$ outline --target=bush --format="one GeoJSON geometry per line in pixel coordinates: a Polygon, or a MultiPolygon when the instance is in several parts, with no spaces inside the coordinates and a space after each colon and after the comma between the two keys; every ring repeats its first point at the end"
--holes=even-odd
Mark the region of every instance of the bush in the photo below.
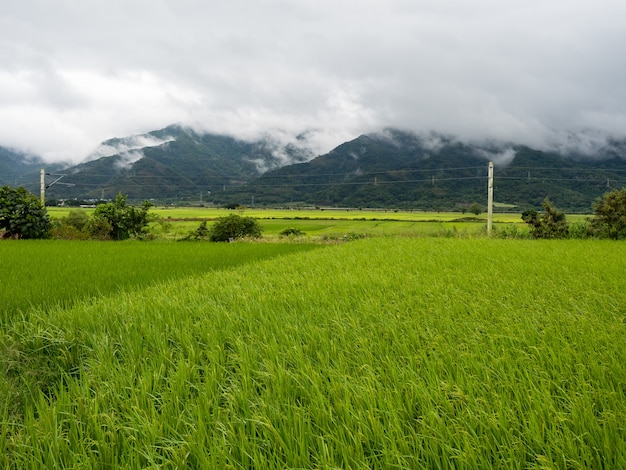
{"type": "Polygon", "coordinates": [[[469,211],[472,213],[477,216],[481,214],[483,209],[481,205],[478,203],[474,203],[470,205],[469,211]]]}
{"type": "Polygon", "coordinates": [[[620,190],[614,190],[604,194],[604,196],[594,204],[595,217],[592,221],[593,231],[601,238],[622,239],[626,238],[626,187],[620,190]]]}
{"type": "Polygon", "coordinates": [[[111,223],[106,219],[102,217],[91,217],[85,228],[92,238],[99,240],[111,240],[112,227],[111,223]]]}
{"type": "Polygon", "coordinates": [[[69,240],[85,240],[90,238],[90,234],[87,229],[90,219],[86,212],[80,209],[70,211],[69,216],[53,221],[52,223],[52,227],[50,231],[51,238],[69,240]]]}
{"type": "Polygon", "coordinates": [[[76,210],[71,210],[67,217],[64,218],[64,222],[68,225],[72,226],[81,231],[84,229],[89,220],[89,216],[84,210],[80,209],[74,209],[76,210]]]}
{"type": "Polygon", "coordinates": [[[141,206],[137,207],[127,205],[126,197],[119,193],[114,202],[99,205],[96,209],[89,224],[90,233],[97,238],[103,239],[103,231],[108,223],[110,228],[107,238],[115,240],[122,240],[130,238],[132,236],[140,236],[144,231],[149,222],[148,211],[152,204],[148,201],[144,201],[141,206]]]}
{"type": "Polygon", "coordinates": [[[302,230],[295,228],[290,227],[283,230],[279,233],[280,236],[293,237],[297,237],[307,235],[302,230]]]}
{"type": "Polygon", "coordinates": [[[203,221],[196,230],[191,231],[191,232],[180,240],[185,241],[190,241],[205,240],[210,238],[211,231],[207,226],[207,222],[203,221]]]}
{"type": "Polygon", "coordinates": [[[74,226],[66,223],[62,221],[58,222],[59,223],[54,223],[50,231],[51,237],[55,239],[70,240],[86,240],[90,238],[90,234],[85,230],[80,230],[74,226]]]}
{"type": "Polygon", "coordinates": [[[568,237],[568,228],[565,216],[563,212],[557,210],[546,197],[543,202],[543,206],[544,212],[540,215],[534,210],[527,210],[522,213],[522,218],[529,226],[529,232],[533,238],[555,239],[568,237]]]}
{"type": "Polygon", "coordinates": [[[5,186],[0,189],[0,229],[5,231],[7,237],[28,239],[29,238],[46,238],[49,234],[49,230],[51,225],[49,217],[45,208],[37,197],[22,187],[16,188],[5,186]]]}
{"type": "Polygon", "coordinates": [[[495,226],[494,224],[494,233],[496,238],[509,239],[522,239],[530,237],[529,232],[521,228],[514,224],[505,224],[507,225],[495,226]]]}
{"type": "Polygon", "coordinates": [[[256,238],[261,238],[262,229],[258,222],[253,218],[231,214],[231,215],[217,219],[211,228],[209,237],[211,241],[218,242],[224,242],[247,237],[256,238]]]}

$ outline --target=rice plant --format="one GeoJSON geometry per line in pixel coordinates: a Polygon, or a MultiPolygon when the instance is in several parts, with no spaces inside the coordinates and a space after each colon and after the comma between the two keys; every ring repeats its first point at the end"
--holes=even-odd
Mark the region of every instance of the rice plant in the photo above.
{"type": "Polygon", "coordinates": [[[626,253],[618,243],[573,240],[551,241],[440,238],[410,239],[379,238],[362,240],[255,262],[151,286],[140,291],[123,292],[14,320],[4,328],[0,342],[3,425],[0,434],[0,466],[11,468],[429,468],[626,468],[626,338],[623,279],[626,253]]]}

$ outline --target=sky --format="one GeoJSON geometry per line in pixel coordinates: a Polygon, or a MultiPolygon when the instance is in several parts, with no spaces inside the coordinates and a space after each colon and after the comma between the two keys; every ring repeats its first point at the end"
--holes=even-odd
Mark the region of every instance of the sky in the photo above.
{"type": "Polygon", "coordinates": [[[176,123],[247,139],[268,135],[287,141],[305,130],[316,153],[325,153],[343,142],[389,126],[421,133],[437,131],[467,140],[499,140],[537,146],[594,145],[608,137],[626,138],[626,1],[617,0],[175,0],[5,0],[0,13],[0,145],[36,154],[50,161],[82,161],[105,139],[141,134],[176,123]]]}

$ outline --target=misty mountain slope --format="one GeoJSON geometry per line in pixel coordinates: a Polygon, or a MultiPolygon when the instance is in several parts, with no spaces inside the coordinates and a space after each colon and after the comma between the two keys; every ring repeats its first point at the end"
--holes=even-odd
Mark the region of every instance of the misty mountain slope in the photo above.
{"type": "Polygon", "coordinates": [[[20,179],[25,172],[35,169],[33,165],[27,162],[27,156],[4,147],[0,147],[0,185],[5,185],[7,184],[14,185],[22,183],[22,181],[15,181],[20,179]]]}
{"type": "MultiPolygon", "coordinates": [[[[170,126],[147,134],[106,140],[83,163],[63,170],[67,176],[47,190],[47,198],[112,198],[120,191],[132,200],[153,199],[171,202],[183,200],[197,203],[200,199],[217,204],[298,204],[346,207],[379,207],[447,210],[468,208],[474,201],[486,206],[488,161],[495,162],[494,196],[496,202],[514,206],[516,211],[539,206],[547,196],[562,210],[590,211],[595,200],[611,189],[626,186],[626,141],[611,140],[591,151],[545,152],[522,145],[495,142],[465,143],[452,137],[431,132],[420,134],[391,129],[364,135],[339,145],[327,154],[313,158],[304,137],[282,143],[269,137],[250,142],[229,136],[198,132],[179,126],[170,126]]],[[[0,153],[0,175],[8,185],[20,179],[30,182],[28,189],[38,194],[40,160],[4,149],[0,153]]]]}
{"type": "Polygon", "coordinates": [[[223,135],[196,132],[180,126],[175,125],[139,136],[111,139],[102,143],[91,156],[91,160],[68,169],[68,176],[62,181],[75,185],[50,187],[49,196],[59,198],[110,198],[121,191],[132,199],[191,197],[229,185],[239,185],[259,175],[264,169],[277,167],[284,158],[299,160],[306,157],[306,152],[291,151],[269,140],[249,142],[223,135]]]}
{"type": "Polygon", "coordinates": [[[31,191],[38,193],[40,185],[40,169],[44,168],[49,172],[55,172],[64,166],[60,164],[47,164],[39,157],[12,150],[8,148],[0,146],[0,186],[8,185],[13,187],[22,186],[31,191]]]}
{"type": "Polygon", "coordinates": [[[491,159],[495,164],[494,179],[495,201],[523,208],[538,207],[547,196],[560,207],[570,210],[589,211],[595,199],[614,187],[626,185],[626,152],[622,153],[619,145],[611,145],[611,152],[600,151],[597,155],[564,155],[536,150],[523,146],[490,142],[470,145],[451,138],[433,133],[421,136],[396,130],[387,130],[383,133],[365,135],[339,146],[332,151],[309,162],[285,167],[265,173],[232,196],[232,200],[239,198],[239,203],[249,203],[253,198],[256,204],[301,202],[308,204],[353,207],[387,207],[437,209],[467,208],[473,201],[486,205],[488,164],[491,159]]]}
{"type": "Polygon", "coordinates": [[[352,141],[342,144],[326,155],[318,157],[310,162],[285,167],[266,173],[248,185],[248,190],[255,193],[257,202],[278,202],[278,198],[324,205],[336,205],[353,207],[364,206],[401,206],[409,204],[427,204],[432,207],[431,201],[439,198],[443,201],[448,199],[454,191],[462,193],[465,199],[479,198],[483,189],[475,181],[487,174],[488,158],[476,154],[472,149],[464,145],[434,134],[426,138],[395,130],[388,130],[381,134],[363,135],[352,141]],[[458,182],[453,185],[447,182],[451,178],[457,178],[458,182]],[[473,184],[463,184],[462,180],[473,181],[473,184]]]}

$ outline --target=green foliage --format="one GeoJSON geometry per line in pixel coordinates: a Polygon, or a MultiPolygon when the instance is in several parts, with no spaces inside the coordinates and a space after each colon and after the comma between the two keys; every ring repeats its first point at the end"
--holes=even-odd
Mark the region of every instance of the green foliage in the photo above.
{"type": "Polygon", "coordinates": [[[65,219],[65,223],[78,229],[79,231],[84,229],[89,220],[89,216],[84,210],[80,209],[76,209],[70,211],[68,215],[65,219]]]}
{"type": "Polygon", "coordinates": [[[79,230],[74,226],[66,223],[62,221],[55,221],[52,225],[50,232],[51,238],[55,239],[66,240],[86,240],[91,238],[90,233],[86,230],[79,230]]]}
{"type": "Polygon", "coordinates": [[[225,242],[246,237],[257,238],[261,238],[262,229],[257,220],[251,217],[245,217],[234,214],[231,214],[225,217],[222,217],[215,221],[210,231],[210,240],[214,242],[225,242]]]}
{"type": "Polygon", "coordinates": [[[565,238],[568,236],[568,228],[565,216],[563,212],[559,211],[551,204],[550,199],[546,197],[543,202],[543,212],[540,216],[535,210],[527,210],[522,213],[522,220],[528,224],[530,233],[533,238],[542,238],[546,239],[565,238]]]}
{"type": "Polygon", "coordinates": [[[483,210],[482,206],[478,203],[474,202],[476,203],[471,204],[470,208],[469,209],[470,212],[477,216],[481,214],[483,210]]]}
{"type": "Polygon", "coordinates": [[[604,196],[594,204],[594,208],[595,216],[592,223],[595,233],[602,238],[618,239],[622,239],[626,238],[626,187],[619,190],[616,189],[610,192],[604,194],[604,196]]]}
{"type": "Polygon", "coordinates": [[[85,240],[90,238],[90,233],[87,228],[90,222],[90,219],[87,213],[81,209],[74,209],[76,210],[71,210],[68,216],[53,221],[50,233],[52,238],[68,240],[85,240]]]}
{"type": "Polygon", "coordinates": [[[8,238],[21,238],[26,239],[47,238],[50,227],[50,220],[47,212],[37,197],[22,187],[14,188],[7,186],[3,186],[0,190],[0,230],[4,230],[8,238]]]}
{"type": "Polygon", "coordinates": [[[591,222],[587,220],[582,220],[580,221],[576,221],[570,224],[568,228],[570,238],[579,239],[584,239],[596,237],[597,235],[594,230],[593,226],[591,222]]]}
{"type": "Polygon", "coordinates": [[[143,233],[149,222],[148,211],[152,205],[149,201],[145,201],[138,207],[131,206],[127,204],[127,198],[119,192],[114,202],[99,205],[92,216],[93,222],[88,225],[90,232],[95,238],[105,239],[107,223],[110,225],[109,238],[115,240],[122,240],[130,238],[132,236],[138,236],[143,233]]]}
{"type": "Polygon", "coordinates": [[[505,239],[518,239],[529,238],[529,231],[518,227],[518,224],[504,224],[502,225],[493,225],[493,232],[495,237],[505,239]]]}
{"type": "Polygon", "coordinates": [[[210,238],[211,231],[207,226],[207,221],[202,221],[197,229],[196,229],[183,238],[182,241],[196,240],[206,240],[210,238]]]}
{"type": "Polygon", "coordinates": [[[305,232],[297,228],[292,227],[288,227],[280,232],[279,234],[280,236],[289,237],[297,237],[306,235],[305,232]]]}
{"type": "Polygon", "coordinates": [[[113,229],[111,222],[105,217],[100,217],[92,216],[87,223],[85,228],[92,239],[103,241],[110,240],[113,229]]]}

